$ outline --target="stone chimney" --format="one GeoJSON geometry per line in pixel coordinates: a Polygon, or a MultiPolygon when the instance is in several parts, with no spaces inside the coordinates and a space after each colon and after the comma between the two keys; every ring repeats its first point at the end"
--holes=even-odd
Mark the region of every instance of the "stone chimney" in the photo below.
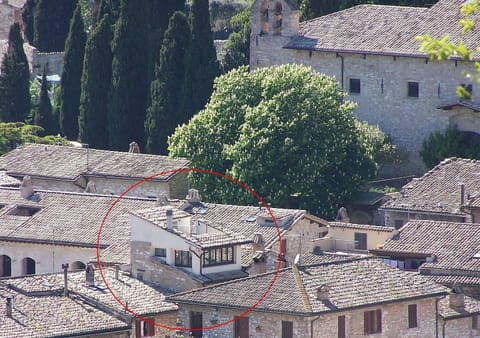
{"type": "Polygon", "coordinates": [[[95,286],[95,274],[94,270],[95,270],[92,264],[88,264],[85,271],[86,278],[86,282],[87,286],[95,286]]]}
{"type": "Polygon", "coordinates": [[[84,193],[97,193],[97,191],[96,186],[94,181],[89,181],[87,184],[86,189],[85,187],[84,193]]]}
{"type": "Polygon", "coordinates": [[[138,144],[134,141],[129,144],[129,151],[127,152],[134,153],[140,153],[140,149],[138,144]]]}
{"type": "Polygon", "coordinates": [[[344,207],[340,207],[337,213],[336,218],[335,220],[341,222],[350,223],[350,219],[346,208],[344,207]]]}
{"type": "Polygon", "coordinates": [[[156,206],[165,206],[169,204],[169,202],[167,196],[163,193],[162,193],[158,195],[156,202],[156,206]]]}
{"type": "Polygon", "coordinates": [[[263,236],[264,235],[260,232],[256,232],[255,234],[254,232],[252,247],[254,252],[263,252],[265,249],[265,242],[263,236]]]}
{"type": "Polygon", "coordinates": [[[20,193],[21,197],[25,199],[29,199],[34,193],[33,185],[30,176],[26,175],[25,177],[24,175],[20,188],[20,193]]]}
{"type": "Polygon", "coordinates": [[[64,273],[64,292],[63,292],[65,297],[68,296],[68,269],[69,265],[67,262],[66,264],[62,264],[62,268],[64,273]]]}
{"type": "Polygon", "coordinates": [[[449,307],[457,311],[459,311],[464,310],[465,306],[464,301],[464,296],[463,292],[453,289],[449,294],[449,307]]]}
{"type": "Polygon", "coordinates": [[[200,202],[200,195],[198,190],[194,189],[189,189],[186,198],[187,202],[191,203],[195,203],[200,202]]]}
{"type": "Polygon", "coordinates": [[[317,288],[317,299],[321,301],[325,301],[329,299],[329,287],[325,284],[324,284],[317,288]]]}
{"type": "Polygon", "coordinates": [[[8,297],[7,299],[6,297],[6,316],[10,318],[12,318],[12,307],[13,309],[12,302],[12,298],[8,297]]]}
{"type": "Polygon", "coordinates": [[[166,211],[166,225],[168,230],[172,230],[173,228],[173,209],[171,208],[167,208],[166,211]]]}

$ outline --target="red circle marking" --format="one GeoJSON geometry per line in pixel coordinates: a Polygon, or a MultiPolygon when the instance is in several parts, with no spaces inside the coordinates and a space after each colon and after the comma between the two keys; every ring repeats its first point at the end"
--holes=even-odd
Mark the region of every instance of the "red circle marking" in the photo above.
{"type": "Polygon", "coordinates": [[[177,169],[167,170],[142,179],[133,184],[118,196],[114,202],[110,206],[102,220],[97,238],[96,247],[96,256],[98,265],[98,269],[105,285],[116,301],[127,311],[140,320],[145,321],[156,326],[175,331],[202,331],[214,329],[232,323],[238,319],[245,316],[256,308],[265,298],[271,290],[278,277],[281,266],[282,258],[282,243],[280,229],[278,223],[269,206],[254,190],[244,183],[236,179],[225,174],[205,169],[191,168],[181,168],[177,169]],[[100,237],[105,223],[112,210],[116,205],[126,194],[140,185],[156,177],[169,174],[181,173],[182,172],[196,172],[218,176],[228,180],[238,185],[243,188],[256,198],[268,212],[272,218],[274,222],[279,240],[280,250],[279,257],[274,276],[266,290],[253,305],[239,315],[227,321],[210,326],[197,328],[179,327],[173,327],[157,323],[145,318],[128,308],[115,294],[110,287],[103,273],[100,258],[100,237]]]}

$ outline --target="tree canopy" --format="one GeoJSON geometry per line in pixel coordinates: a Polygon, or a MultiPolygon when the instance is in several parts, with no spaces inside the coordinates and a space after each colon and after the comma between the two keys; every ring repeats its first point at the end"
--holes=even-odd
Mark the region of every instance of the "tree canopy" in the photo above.
{"type": "MultiPolygon", "coordinates": [[[[226,173],[248,185],[274,206],[300,207],[325,217],[331,217],[340,203],[353,194],[363,182],[374,177],[379,167],[379,156],[372,144],[387,144],[385,139],[378,141],[376,135],[385,136],[380,132],[372,133],[367,138],[363,133],[375,127],[359,128],[353,114],[354,104],[344,100],[345,95],[334,78],[318,73],[307,67],[296,65],[285,65],[277,67],[263,68],[248,72],[247,67],[240,67],[216,79],[212,96],[205,109],[192,118],[188,124],[178,127],[169,140],[170,156],[183,156],[192,160],[192,166],[226,173]]],[[[253,199],[235,186],[221,183],[210,175],[192,174],[193,185],[200,189],[208,200],[225,203],[252,203],[253,199]]]]}

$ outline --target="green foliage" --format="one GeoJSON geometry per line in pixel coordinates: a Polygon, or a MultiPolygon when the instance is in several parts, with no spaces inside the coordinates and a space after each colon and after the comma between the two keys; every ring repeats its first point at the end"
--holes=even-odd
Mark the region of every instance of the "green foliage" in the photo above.
{"type": "Polygon", "coordinates": [[[50,135],[43,137],[38,135],[44,131],[40,126],[29,125],[19,122],[12,122],[8,123],[0,122],[0,154],[6,153],[14,149],[18,146],[24,143],[58,144],[59,145],[68,145],[68,141],[60,137],[50,135]]]}
{"type": "Polygon", "coordinates": [[[231,0],[221,1],[215,0],[210,2],[210,17],[212,32],[214,39],[218,39],[223,40],[227,38],[229,29],[230,23],[231,18],[246,8],[245,2],[235,1],[231,0]]]}
{"type": "Polygon", "coordinates": [[[400,162],[399,154],[398,154],[396,146],[392,143],[391,139],[382,132],[378,126],[371,125],[366,122],[357,121],[355,122],[359,135],[360,143],[364,145],[365,149],[365,153],[372,161],[378,165],[396,162],[400,162]]]}
{"type": "MultiPolygon", "coordinates": [[[[295,65],[286,65],[277,67],[263,68],[248,72],[246,67],[240,67],[216,79],[214,92],[205,109],[192,118],[188,124],[178,127],[169,140],[170,156],[183,156],[191,159],[193,167],[208,169],[226,173],[244,182],[275,206],[299,206],[324,217],[333,216],[338,204],[355,192],[363,182],[374,177],[380,164],[375,161],[382,157],[375,153],[375,146],[384,142],[384,136],[377,140],[377,129],[368,129],[367,136],[358,128],[353,115],[354,103],[344,101],[345,95],[334,78],[319,74],[307,67],[295,65]]],[[[194,174],[192,178],[194,184],[208,200],[225,203],[253,203],[252,198],[233,185],[222,183],[210,175],[194,174]]]]}
{"type": "Polygon", "coordinates": [[[181,12],[176,12],[171,18],[168,28],[165,35],[160,53],[160,59],[154,80],[151,85],[151,103],[147,110],[145,125],[147,140],[146,148],[148,152],[153,153],[167,154],[167,136],[171,135],[177,124],[181,124],[187,121],[184,113],[178,109],[183,98],[180,96],[183,84],[182,80],[185,76],[184,71],[184,61],[186,52],[190,39],[190,28],[186,16],[181,12]]]}
{"type": "Polygon", "coordinates": [[[230,19],[231,29],[234,31],[229,35],[228,39],[223,48],[223,56],[221,62],[222,73],[225,73],[240,66],[249,64],[250,50],[250,38],[251,28],[250,7],[247,8],[230,19]]]}
{"type": "Polygon", "coordinates": [[[444,133],[437,131],[433,132],[423,143],[420,155],[426,167],[430,169],[446,158],[451,157],[455,157],[475,159],[480,159],[480,135],[473,133],[460,131],[455,128],[447,128],[444,133]]]}
{"type": "Polygon", "coordinates": [[[147,35],[148,31],[147,12],[149,0],[122,0],[120,16],[116,24],[112,46],[113,55],[112,68],[112,76],[107,117],[107,128],[109,136],[109,149],[114,150],[125,150],[130,142],[135,141],[143,148],[144,144],[144,126],[146,106],[148,99],[148,76],[147,72],[148,66],[147,35]]]}
{"type": "MultiPolygon", "coordinates": [[[[35,113],[34,121],[34,125],[42,127],[46,134],[54,134],[56,131],[54,125],[52,109],[52,103],[50,102],[50,98],[48,94],[48,88],[47,75],[44,69],[42,79],[42,85],[40,91],[40,96],[37,109],[35,113]]],[[[43,136],[43,133],[39,133],[39,135],[43,136]]]]}
{"type": "Polygon", "coordinates": [[[36,6],[39,1],[40,0],[27,0],[22,10],[22,14],[23,28],[25,36],[29,44],[33,45],[34,41],[34,14],[36,6]]]}
{"type": "Polygon", "coordinates": [[[78,122],[80,99],[81,92],[80,87],[83,65],[85,49],[86,37],[83,20],[81,14],[81,7],[79,3],[72,18],[70,29],[66,42],[65,47],[63,70],[61,80],[61,98],[60,121],[61,130],[66,137],[71,140],[76,140],[78,136],[78,122]]]}
{"type": "Polygon", "coordinates": [[[30,107],[29,81],[30,77],[29,69],[27,59],[23,47],[23,41],[20,30],[19,24],[15,23],[10,27],[8,45],[8,50],[1,64],[0,85],[0,121],[6,122],[25,121],[29,113],[30,107]]]}
{"type": "Polygon", "coordinates": [[[107,123],[107,99],[110,87],[111,75],[112,52],[109,46],[112,36],[110,18],[107,13],[101,20],[89,37],[86,44],[83,72],[81,82],[81,92],[78,125],[79,123],[79,139],[83,142],[88,144],[93,148],[108,149],[108,135],[105,130],[107,123]]]}
{"type": "Polygon", "coordinates": [[[69,31],[70,21],[77,5],[78,0],[38,0],[34,13],[34,34],[33,45],[43,52],[56,52],[63,51],[65,46],[65,41],[69,31]]]}

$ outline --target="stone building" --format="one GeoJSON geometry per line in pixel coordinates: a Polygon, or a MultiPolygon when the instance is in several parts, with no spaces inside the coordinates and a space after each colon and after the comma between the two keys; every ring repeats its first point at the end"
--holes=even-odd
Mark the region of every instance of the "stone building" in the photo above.
{"type": "Polygon", "coordinates": [[[46,274],[4,279],[0,279],[0,320],[1,326],[0,337],[100,337],[121,338],[139,337],[161,337],[174,336],[174,332],[158,325],[176,327],[177,308],[175,304],[165,301],[165,296],[153,288],[121,272],[103,268],[102,274],[90,268],[86,271],[46,274]],[[121,303],[112,296],[115,295],[121,303]]]}
{"type": "Polygon", "coordinates": [[[184,327],[200,328],[190,333],[195,337],[250,337],[263,338],[324,337],[354,337],[367,336],[390,337],[439,337],[442,327],[442,317],[449,320],[444,327],[445,337],[455,337],[457,332],[466,333],[461,337],[471,337],[479,333],[472,325],[473,318],[478,315],[480,302],[466,296],[463,311],[454,295],[452,305],[447,295],[449,290],[430,281],[427,277],[402,271],[386,265],[377,259],[362,258],[305,266],[294,266],[280,270],[276,281],[272,272],[170,296],[166,299],[178,304],[179,320],[184,327]],[[254,309],[250,309],[263,294],[263,299],[254,309]],[[269,293],[265,295],[267,288],[274,282],[269,293]],[[230,322],[219,327],[212,327],[226,322],[230,322]]]}
{"type": "Polygon", "coordinates": [[[440,221],[411,220],[400,229],[396,235],[386,241],[382,247],[370,250],[371,253],[383,258],[386,264],[406,271],[417,271],[421,274],[428,276],[431,280],[449,287],[458,286],[464,293],[477,298],[480,296],[480,254],[479,250],[480,236],[480,223],[459,223],[440,221]]]}
{"type": "Polygon", "coordinates": [[[35,188],[48,190],[81,192],[86,191],[104,194],[120,195],[127,189],[140,180],[165,171],[163,175],[144,181],[126,194],[130,196],[137,196],[155,199],[162,195],[173,198],[182,198],[186,196],[188,187],[187,174],[175,172],[174,169],[188,168],[191,162],[182,158],[174,159],[159,155],[144,154],[133,152],[110,151],[77,147],[34,144],[25,144],[0,157],[0,165],[10,176],[21,178],[26,175],[30,176],[35,188]],[[90,182],[90,188],[86,188],[90,182]]]}
{"type": "Polygon", "coordinates": [[[408,221],[417,219],[453,222],[480,222],[480,161],[456,158],[448,158],[439,164],[419,178],[415,178],[400,189],[400,193],[396,194],[379,209],[385,225],[399,229],[408,221]]]}
{"type": "MultiPolygon", "coordinates": [[[[21,12],[26,0],[0,0],[0,40],[8,40],[8,37],[11,24],[12,26],[16,22],[22,23],[22,19],[21,12]]],[[[3,54],[2,54],[0,58],[3,58],[3,54]]]]}
{"type": "Polygon", "coordinates": [[[472,61],[480,59],[480,55],[477,50],[480,33],[476,30],[463,36],[458,21],[462,18],[459,9],[464,0],[441,0],[430,8],[418,8],[372,5],[361,5],[304,22],[299,23],[299,12],[296,0],[256,0],[251,8],[252,29],[250,47],[250,69],[288,63],[307,65],[322,73],[336,77],[350,100],[359,104],[355,112],[359,119],[378,126],[390,137],[406,157],[401,167],[385,168],[385,174],[420,174],[425,170],[418,153],[424,140],[431,132],[455,125],[459,130],[480,133],[480,120],[477,115],[480,101],[476,93],[480,92],[479,83],[463,76],[462,71],[475,72],[473,62],[467,62],[455,57],[443,62],[430,61],[425,53],[419,51],[420,42],[415,40],[416,36],[426,34],[438,38],[448,35],[454,43],[462,39],[474,52],[472,61]],[[473,101],[459,100],[455,90],[460,84],[473,93],[473,101]]]}

